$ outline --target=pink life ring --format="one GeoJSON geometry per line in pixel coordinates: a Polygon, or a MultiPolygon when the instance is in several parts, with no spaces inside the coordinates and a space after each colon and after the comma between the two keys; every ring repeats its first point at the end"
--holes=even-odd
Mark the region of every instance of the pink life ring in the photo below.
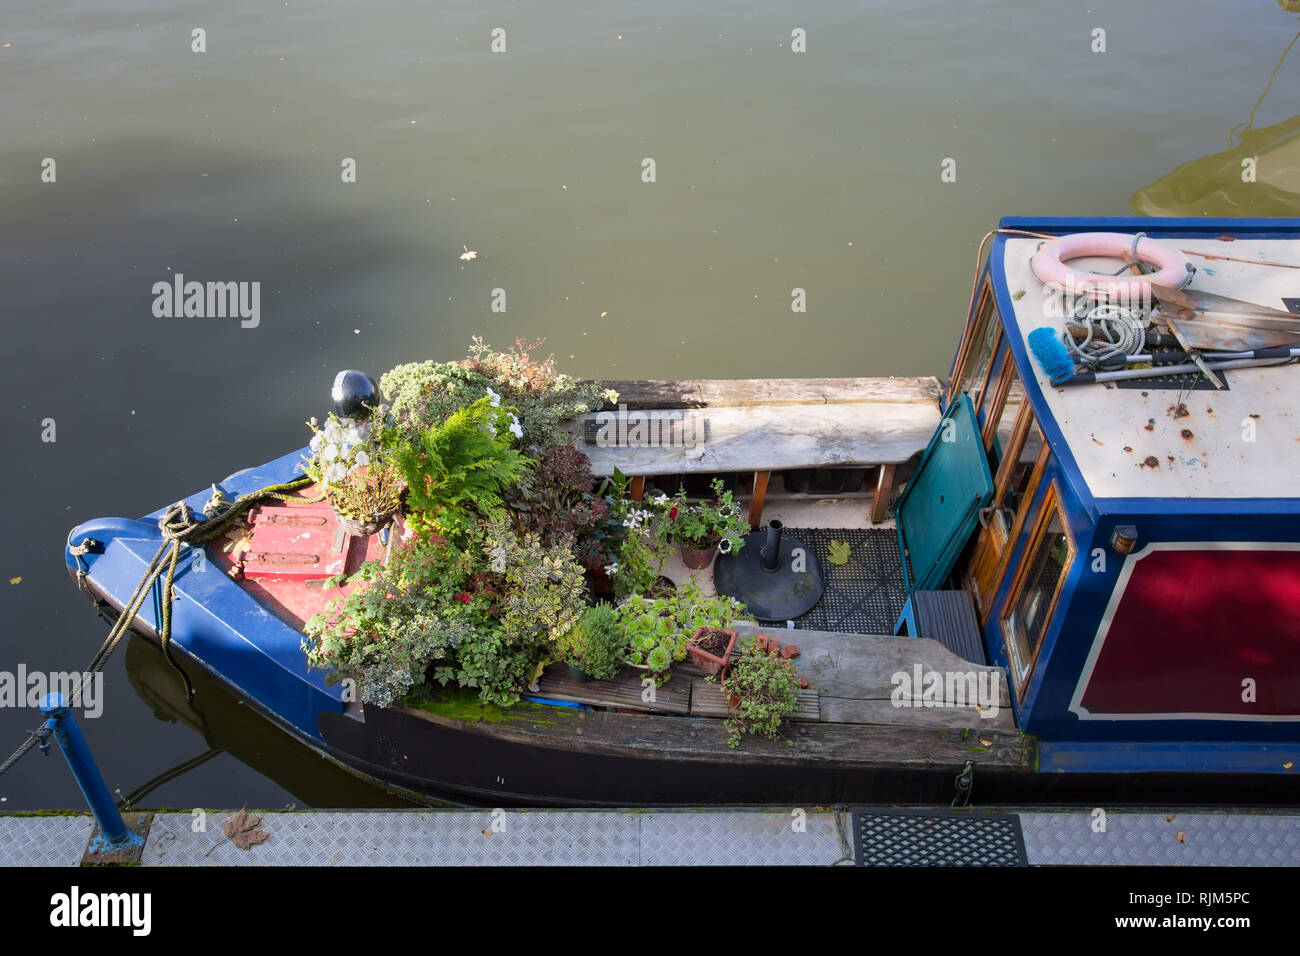
{"type": "Polygon", "coordinates": [[[1195,270],[1180,252],[1149,239],[1142,232],[1136,235],[1097,232],[1068,234],[1044,243],[1031,259],[1031,269],[1035,276],[1046,285],[1074,293],[1085,292],[1098,292],[1119,300],[1132,302],[1149,299],[1151,283],[1183,289],[1190,281],[1195,270]],[[1070,260],[1086,257],[1107,257],[1122,261],[1122,253],[1158,268],[1156,274],[1117,276],[1073,270],[1067,264],[1070,260]]]}

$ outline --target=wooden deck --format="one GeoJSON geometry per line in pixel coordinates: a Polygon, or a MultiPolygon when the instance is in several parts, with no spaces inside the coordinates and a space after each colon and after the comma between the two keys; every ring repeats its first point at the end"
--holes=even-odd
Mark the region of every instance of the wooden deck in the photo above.
{"type": "MultiPolygon", "coordinates": [[[[793,721],[833,724],[890,725],[916,728],[983,731],[1015,731],[1006,676],[1000,668],[977,665],[962,659],[931,639],[761,628],[739,625],[742,644],[762,632],[796,644],[802,653],[793,661],[798,672],[808,678],[813,688],[802,692],[793,721]],[[996,708],[981,708],[975,700],[965,704],[900,706],[894,701],[897,673],[913,678],[919,665],[922,673],[975,675],[978,688],[981,671],[991,701],[996,693],[996,708]]],[[[731,711],[719,685],[707,681],[699,671],[686,664],[675,666],[671,680],[655,690],[653,702],[643,699],[642,672],[628,668],[614,681],[581,683],[573,681],[564,665],[551,665],[540,679],[538,696],[616,710],[725,719],[731,711]]]]}

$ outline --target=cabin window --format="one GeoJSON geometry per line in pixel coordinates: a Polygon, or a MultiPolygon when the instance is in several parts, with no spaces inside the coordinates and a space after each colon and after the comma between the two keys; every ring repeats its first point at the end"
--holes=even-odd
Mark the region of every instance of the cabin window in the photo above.
{"type": "Polygon", "coordinates": [[[1014,455],[1011,463],[1002,462],[1009,470],[1007,481],[1000,503],[1003,508],[1012,515],[1016,514],[1019,510],[1044,444],[1043,435],[1036,421],[1031,420],[1026,428],[1020,444],[1014,455]]]}
{"type": "Polygon", "coordinates": [[[1017,685],[1021,690],[1032,668],[1048,627],[1073,556],[1073,546],[1068,536],[1056,489],[1053,485],[1045,497],[1034,533],[1002,617],[1002,624],[1013,674],[1017,685]]]}
{"type": "Polygon", "coordinates": [[[985,445],[987,449],[991,474],[997,475],[1003,456],[1013,439],[1014,426],[1024,401],[1024,389],[1013,362],[1008,355],[1004,364],[1004,371],[999,384],[999,395],[986,421],[985,445]]]}
{"type": "Polygon", "coordinates": [[[961,365],[954,379],[960,384],[954,395],[964,392],[970,396],[974,408],[978,411],[985,391],[1001,331],[1001,323],[994,305],[991,287],[986,283],[977,307],[977,319],[968,343],[964,349],[961,365]]]}

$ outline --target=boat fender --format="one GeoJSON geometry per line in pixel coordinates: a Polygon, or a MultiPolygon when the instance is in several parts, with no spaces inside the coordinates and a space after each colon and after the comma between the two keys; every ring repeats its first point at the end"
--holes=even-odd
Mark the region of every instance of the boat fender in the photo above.
{"type": "Polygon", "coordinates": [[[1112,298],[1130,302],[1145,301],[1150,298],[1152,283],[1182,290],[1191,280],[1196,269],[1179,251],[1149,239],[1142,232],[1135,235],[1097,232],[1069,234],[1043,243],[1031,259],[1031,271],[1045,285],[1070,293],[1097,292],[1112,298]],[[1154,274],[1116,276],[1074,270],[1068,264],[1071,260],[1086,257],[1104,257],[1122,259],[1126,253],[1135,261],[1146,263],[1158,269],[1154,274]]]}

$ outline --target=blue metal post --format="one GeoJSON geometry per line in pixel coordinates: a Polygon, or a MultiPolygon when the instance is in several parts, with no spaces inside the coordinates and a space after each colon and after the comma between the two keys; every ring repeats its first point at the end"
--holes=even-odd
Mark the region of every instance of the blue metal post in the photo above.
{"type": "Polygon", "coordinates": [[[83,735],[62,694],[52,693],[42,698],[41,709],[48,719],[44,727],[53,734],[97,822],[103,843],[102,849],[117,851],[130,848],[141,843],[143,838],[127,828],[112,796],[96,764],[83,735]]]}

